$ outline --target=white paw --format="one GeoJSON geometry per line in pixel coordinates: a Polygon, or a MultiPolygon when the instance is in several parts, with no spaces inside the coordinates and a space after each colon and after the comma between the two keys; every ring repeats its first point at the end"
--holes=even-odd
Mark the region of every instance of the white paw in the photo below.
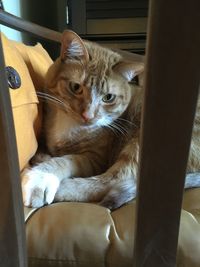
{"type": "Polygon", "coordinates": [[[22,175],[22,187],[23,201],[25,206],[37,208],[53,202],[56,192],[59,186],[60,182],[57,176],[51,173],[40,170],[37,167],[29,170],[26,170],[22,175]]]}

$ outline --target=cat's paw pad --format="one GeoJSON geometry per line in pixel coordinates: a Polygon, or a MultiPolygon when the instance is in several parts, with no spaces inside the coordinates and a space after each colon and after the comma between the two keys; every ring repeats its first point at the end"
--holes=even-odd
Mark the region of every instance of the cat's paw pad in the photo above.
{"type": "Polygon", "coordinates": [[[22,176],[22,187],[23,201],[25,206],[37,208],[53,202],[55,195],[60,183],[58,177],[53,174],[43,171],[39,170],[35,170],[33,167],[33,169],[26,171],[22,176]]]}

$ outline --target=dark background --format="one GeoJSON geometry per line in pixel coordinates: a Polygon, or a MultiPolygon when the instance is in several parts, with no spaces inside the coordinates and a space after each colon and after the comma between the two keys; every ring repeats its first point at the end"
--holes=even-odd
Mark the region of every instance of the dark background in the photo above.
{"type": "MultiPolygon", "coordinates": [[[[41,25],[61,32],[65,29],[72,29],[83,38],[101,43],[110,46],[141,54],[145,54],[145,47],[147,24],[148,4],[148,0],[124,0],[119,1],[109,0],[50,0],[46,1],[38,0],[21,0],[22,4],[22,18],[41,25]]],[[[47,43],[49,42],[40,41],[50,53],[53,58],[57,57],[59,53],[59,47],[55,44],[47,43]]],[[[29,44],[32,44],[39,40],[24,34],[23,37],[23,41],[29,44]]]]}

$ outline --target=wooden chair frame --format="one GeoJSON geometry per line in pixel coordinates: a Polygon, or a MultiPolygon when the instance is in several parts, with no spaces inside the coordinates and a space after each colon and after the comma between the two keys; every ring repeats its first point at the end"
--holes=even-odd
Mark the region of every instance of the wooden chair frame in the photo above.
{"type": "MultiPolygon", "coordinates": [[[[200,5],[199,0],[190,1],[186,0],[180,1],[161,1],[151,0],[150,4],[148,34],[146,64],[144,107],[143,107],[141,140],[138,194],[137,201],[137,210],[133,267],[169,267],[176,267],[176,255],[180,216],[185,175],[196,104],[199,88],[200,60],[200,37],[197,25],[200,25],[200,19],[199,15],[200,5]]],[[[0,227],[4,230],[0,232],[0,266],[26,267],[25,236],[19,174],[19,168],[17,162],[17,155],[11,107],[5,76],[2,47],[0,46],[0,164],[1,176],[0,199],[3,206],[3,211],[0,217],[0,227]]],[[[3,11],[0,11],[0,23],[19,30],[28,32],[43,38],[59,42],[61,34],[22,20],[3,11]]]]}
{"type": "Polygon", "coordinates": [[[0,39],[0,201],[1,205],[0,228],[0,266],[5,267],[26,267],[27,265],[25,242],[25,233],[24,224],[23,207],[19,172],[19,168],[17,152],[15,133],[13,121],[11,104],[10,99],[8,86],[5,74],[5,66],[3,58],[2,44],[0,39]]]}

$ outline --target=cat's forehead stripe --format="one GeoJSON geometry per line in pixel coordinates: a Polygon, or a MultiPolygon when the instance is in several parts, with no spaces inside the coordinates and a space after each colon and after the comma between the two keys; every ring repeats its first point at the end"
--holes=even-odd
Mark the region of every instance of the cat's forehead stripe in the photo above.
{"type": "Polygon", "coordinates": [[[100,93],[103,91],[107,92],[108,91],[107,78],[105,77],[101,78],[103,77],[99,77],[92,75],[88,75],[85,80],[84,84],[88,87],[88,89],[92,90],[96,90],[99,94],[100,93]]]}

